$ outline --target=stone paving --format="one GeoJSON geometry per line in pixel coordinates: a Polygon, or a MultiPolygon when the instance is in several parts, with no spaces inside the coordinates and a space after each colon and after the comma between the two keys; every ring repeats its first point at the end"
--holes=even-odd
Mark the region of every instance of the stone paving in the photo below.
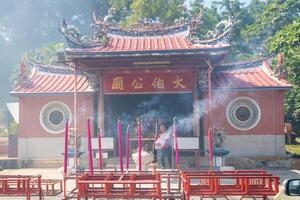
{"type": "MultiPolygon", "coordinates": [[[[35,168],[25,168],[21,169],[14,169],[4,170],[0,172],[0,176],[3,175],[12,175],[10,174],[19,175],[35,175],[39,174],[45,179],[62,179],[62,175],[61,170],[50,168],[45,169],[35,168]]],[[[300,170],[291,170],[281,169],[283,170],[275,169],[269,169],[265,171],[267,171],[271,173],[276,176],[280,176],[280,189],[282,189],[282,183],[285,179],[294,178],[300,178],[300,170]]],[[[27,198],[23,197],[0,197],[1,200],[24,200],[27,198]]],[[[45,200],[59,200],[63,198],[63,194],[61,194],[55,197],[44,197],[45,200]]],[[[67,190],[70,191],[74,188],[75,184],[75,180],[69,180],[67,190]]],[[[198,200],[201,198],[195,197],[190,198],[193,200],[198,200]]],[[[233,197],[229,199],[235,200],[240,198],[239,197],[233,197]]],[[[31,197],[32,200],[38,200],[38,198],[36,197],[31,197]]],[[[219,199],[225,199],[223,198],[216,198],[219,199]]]]}

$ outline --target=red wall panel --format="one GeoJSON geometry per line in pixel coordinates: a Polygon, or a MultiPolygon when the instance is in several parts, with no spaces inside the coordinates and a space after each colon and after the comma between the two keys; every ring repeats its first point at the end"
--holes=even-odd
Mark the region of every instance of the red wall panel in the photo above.
{"type": "MultiPolygon", "coordinates": [[[[246,91],[232,91],[220,90],[213,92],[212,104],[213,112],[212,116],[213,126],[217,128],[221,128],[224,127],[225,134],[230,135],[247,135],[251,134],[258,135],[265,135],[284,134],[284,91],[282,90],[246,91]],[[261,112],[261,118],[257,125],[253,128],[249,130],[245,131],[238,130],[231,126],[227,120],[226,114],[226,110],[229,103],[234,99],[240,97],[248,97],[256,101],[260,108],[261,112]]],[[[208,126],[207,114],[208,110],[208,103],[207,94],[205,94],[202,103],[203,110],[199,112],[204,112],[204,127],[205,135],[207,134],[208,126]]]]}
{"type": "MultiPolygon", "coordinates": [[[[45,137],[63,137],[64,133],[56,134],[52,134],[43,129],[40,122],[40,113],[43,107],[48,103],[52,101],[60,101],[68,106],[72,113],[72,121],[70,127],[74,127],[73,97],[72,95],[68,96],[46,96],[32,96],[20,97],[19,101],[20,103],[20,111],[19,138],[45,137]]],[[[93,119],[93,97],[90,95],[82,95],[77,97],[77,122],[78,132],[81,136],[86,134],[86,122],[87,118],[93,119]]]]}

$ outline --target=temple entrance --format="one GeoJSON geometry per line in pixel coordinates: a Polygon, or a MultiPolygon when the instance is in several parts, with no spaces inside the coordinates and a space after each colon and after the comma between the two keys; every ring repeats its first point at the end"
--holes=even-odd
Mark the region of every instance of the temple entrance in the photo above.
{"type": "Polygon", "coordinates": [[[134,146],[137,142],[137,117],[141,123],[142,129],[142,146],[148,150],[152,149],[153,143],[155,136],[159,131],[159,126],[162,122],[165,126],[167,132],[172,133],[172,128],[173,118],[176,117],[177,137],[193,137],[197,135],[196,124],[194,113],[193,103],[195,99],[195,95],[193,95],[194,87],[194,78],[193,71],[189,69],[165,69],[161,70],[155,69],[140,69],[138,70],[119,70],[105,71],[102,81],[104,98],[103,104],[104,124],[105,135],[109,137],[113,137],[117,136],[117,125],[118,117],[121,121],[123,135],[125,135],[128,127],[130,137],[131,149],[135,149],[134,146]]]}
{"type": "Polygon", "coordinates": [[[155,135],[158,131],[159,124],[162,123],[166,126],[168,131],[172,132],[172,126],[173,118],[176,117],[177,133],[179,137],[189,137],[193,136],[193,108],[192,93],[179,93],[175,94],[145,94],[123,95],[105,95],[104,101],[105,113],[105,128],[108,136],[117,136],[117,122],[118,118],[121,120],[123,129],[123,135],[125,134],[127,126],[129,125],[130,143],[132,150],[137,146],[137,136],[136,121],[138,117],[142,124],[142,130],[143,145],[145,150],[151,151],[155,135]]]}
{"type": "Polygon", "coordinates": [[[193,136],[193,108],[192,93],[179,93],[175,94],[146,94],[124,95],[105,95],[104,99],[105,115],[105,129],[108,136],[117,136],[117,121],[118,117],[122,121],[123,133],[126,131],[126,127],[130,125],[129,131],[131,135],[130,137],[134,139],[136,134],[136,119],[139,118],[142,124],[143,130],[143,138],[154,139],[155,135],[158,131],[158,126],[160,123],[164,123],[168,130],[172,131],[172,125],[173,117],[176,117],[177,128],[178,136],[183,137],[189,137],[193,136]]]}
{"type": "Polygon", "coordinates": [[[181,136],[189,137],[193,135],[193,102],[191,93],[183,93],[179,94],[146,94],[124,95],[105,95],[104,100],[105,114],[105,129],[108,135],[114,135],[116,130],[116,122],[119,117],[123,125],[129,125],[133,128],[136,118],[139,117],[142,123],[145,134],[148,132],[155,132],[156,125],[162,123],[166,124],[167,127],[171,126],[173,117],[176,117],[178,126],[181,127],[178,134],[181,136]],[[187,124],[184,127],[179,125],[184,122],[187,124]]]}

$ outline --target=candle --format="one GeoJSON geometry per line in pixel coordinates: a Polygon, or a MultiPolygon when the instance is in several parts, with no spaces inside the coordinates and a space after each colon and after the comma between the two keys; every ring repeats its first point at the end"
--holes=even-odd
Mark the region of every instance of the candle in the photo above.
{"type": "Polygon", "coordinates": [[[129,166],[129,129],[130,125],[128,125],[126,131],[126,168],[128,172],[129,166]]]}
{"type": "Polygon", "coordinates": [[[67,166],[68,160],[67,162],[68,158],[68,119],[65,123],[65,139],[64,143],[65,141],[64,146],[65,144],[64,149],[64,174],[66,177],[67,170],[67,166]]]}
{"type": "Polygon", "coordinates": [[[88,135],[87,133],[88,145],[88,155],[89,163],[90,175],[93,175],[93,165],[92,152],[91,137],[91,132],[90,121],[88,118],[87,123],[87,127],[88,135]]]}
{"type": "Polygon", "coordinates": [[[64,149],[64,199],[66,199],[66,183],[67,179],[66,181],[67,169],[67,165],[68,161],[67,163],[68,157],[68,120],[66,120],[65,127],[65,137],[64,146],[65,144],[64,149]]]}
{"type": "Polygon", "coordinates": [[[141,124],[139,120],[138,118],[138,171],[141,172],[141,168],[142,162],[141,157],[142,143],[141,139],[142,139],[141,133],[142,135],[141,124]]]}
{"type": "Polygon", "coordinates": [[[212,131],[210,127],[208,133],[208,137],[209,153],[210,169],[213,170],[213,146],[212,131]]]}
{"type": "Polygon", "coordinates": [[[122,156],[123,158],[122,151],[122,135],[121,126],[121,122],[118,118],[118,136],[119,152],[119,163],[121,172],[123,175],[123,161],[122,156]]]}
{"type": "Polygon", "coordinates": [[[101,147],[102,143],[101,145],[101,139],[102,135],[101,128],[100,128],[98,136],[98,146],[99,160],[99,169],[102,170],[103,163],[102,160],[102,145],[101,147]]]}
{"type": "Polygon", "coordinates": [[[179,166],[179,159],[178,144],[177,138],[176,123],[176,119],[174,116],[173,121],[173,135],[175,147],[176,163],[177,166],[179,166]]]}

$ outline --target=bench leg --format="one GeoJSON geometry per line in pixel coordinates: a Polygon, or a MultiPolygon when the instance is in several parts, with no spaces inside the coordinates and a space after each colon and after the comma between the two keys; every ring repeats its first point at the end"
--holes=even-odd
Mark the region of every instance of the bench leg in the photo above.
{"type": "Polygon", "coordinates": [[[30,200],[30,193],[27,193],[26,198],[26,200],[30,200]]]}

